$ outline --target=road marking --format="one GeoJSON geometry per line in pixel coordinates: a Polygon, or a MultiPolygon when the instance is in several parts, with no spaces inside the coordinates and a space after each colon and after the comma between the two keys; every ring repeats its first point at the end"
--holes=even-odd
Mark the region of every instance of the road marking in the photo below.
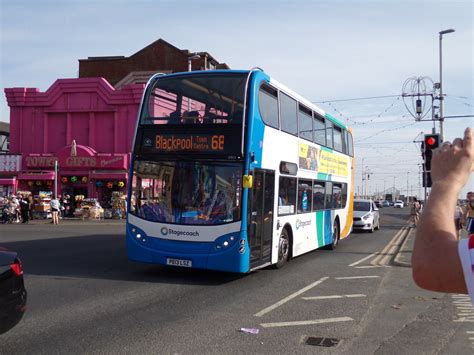
{"type": "Polygon", "coordinates": [[[330,278],[328,277],[323,277],[317,281],[292,294],[276,303],[270,306],[255,314],[254,316],[259,317],[260,317],[284,304],[285,303],[305,292],[310,289],[320,284],[326,280],[330,278]]]}
{"type": "Polygon", "coordinates": [[[401,240],[403,239],[405,231],[409,231],[409,223],[408,225],[403,226],[392,239],[377,256],[374,260],[370,261],[372,265],[388,265],[391,259],[392,259],[396,252],[401,246],[401,240]]]}
{"type": "Polygon", "coordinates": [[[385,267],[386,266],[378,265],[374,265],[370,266],[357,266],[354,268],[361,269],[377,268],[385,267]]]}
{"type": "Polygon", "coordinates": [[[338,280],[342,280],[359,279],[375,278],[379,278],[381,276],[377,276],[374,275],[370,276],[360,276],[344,277],[337,277],[334,279],[338,280]]]}
{"type": "Polygon", "coordinates": [[[353,263],[348,266],[351,267],[352,267],[359,264],[360,263],[364,262],[366,260],[371,258],[372,257],[373,257],[379,253],[374,253],[361,259],[360,260],[353,263]]]}
{"type": "Polygon", "coordinates": [[[466,331],[467,334],[474,334],[474,331],[466,331]]]}
{"type": "Polygon", "coordinates": [[[334,295],[322,296],[306,297],[302,297],[302,299],[307,300],[316,300],[331,299],[350,298],[366,297],[366,295],[362,294],[349,294],[347,295],[334,295]]]}
{"type": "Polygon", "coordinates": [[[310,325],[327,323],[340,322],[353,321],[353,319],[349,317],[340,317],[338,318],[318,319],[314,320],[300,321],[282,322],[268,323],[264,323],[260,324],[262,327],[267,328],[293,326],[310,325]]]}

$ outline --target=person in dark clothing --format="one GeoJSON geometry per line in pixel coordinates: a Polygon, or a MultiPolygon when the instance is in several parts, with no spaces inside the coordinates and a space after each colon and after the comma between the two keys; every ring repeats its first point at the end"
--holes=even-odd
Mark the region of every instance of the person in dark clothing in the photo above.
{"type": "Polygon", "coordinates": [[[22,219],[22,223],[28,223],[29,221],[29,217],[30,205],[29,200],[27,197],[23,197],[20,203],[20,210],[22,219]]]}

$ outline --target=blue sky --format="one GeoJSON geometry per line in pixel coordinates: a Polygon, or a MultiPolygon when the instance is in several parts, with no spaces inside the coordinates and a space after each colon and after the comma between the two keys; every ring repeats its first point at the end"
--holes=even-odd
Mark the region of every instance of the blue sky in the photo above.
{"type": "MultiPolygon", "coordinates": [[[[75,78],[78,73],[78,60],[89,56],[130,55],[161,37],[181,49],[209,52],[217,59],[235,69],[244,69],[259,66],[276,79],[313,102],[381,96],[400,95],[405,79],[415,76],[427,76],[439,82],[439,49],[438,32],[452,27],[457,31],[443,38],[443,90],[446,95],[445,115],[474,115],[473,27],[474,1],[422,1],[418,0],[380,1],[247,1],[166,1],[74,0],[66,1],[0,0],[0,68],[1,88],[20,87],[35,87],[45,92],[57,78],[75,78]]],[[[357,151],[356,188],[360,188],[362,158],[371,173],[369,191],[382,190],[393,185],[402,189],[418,193],[420,153],[418,144],[413,143],[422,132],[430,133],[432,122],[415,122],[398,96],[378,99],[324,102],[319,104],[322,108],[353,127],[357,151]]],[[[451,140],[462,133],[465,126],[474,126],[474,118],[454,118],[445,120],[445,138],[451,140]]],[[[9,122],[9,110],[3,93],[0,97],[0,120],[9,122]]],[[[474,179],[467,188],[474,191],[474,179]]]]}

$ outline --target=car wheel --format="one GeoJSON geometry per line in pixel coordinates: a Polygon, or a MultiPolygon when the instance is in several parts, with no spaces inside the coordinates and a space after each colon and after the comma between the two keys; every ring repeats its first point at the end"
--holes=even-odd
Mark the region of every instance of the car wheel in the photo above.
{"type": "Polygon", "coordinates": [[[287,230],[284,228],[280,236],[279,241],[278,256],[278,260],[274,267],[278,269],[283,267],[286,263],[288,261],[290,244],[287,230]]]}

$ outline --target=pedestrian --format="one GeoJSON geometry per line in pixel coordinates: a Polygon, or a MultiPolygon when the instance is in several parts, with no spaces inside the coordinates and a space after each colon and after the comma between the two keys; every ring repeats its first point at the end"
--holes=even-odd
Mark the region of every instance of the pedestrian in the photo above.
{"type": "Polygon", "coordinates": [[[52,217],[52,223],[56,225],[60,224],[59,223],[59,217],[60,203],[59,201],[55,196],[50,202],[52,217]]]}
{"type": "Polygon", "coordinates": [[[29,218],[30,206],[29,201],[27,196],[23,196],[23,197],[20,202],[20,209],[21,213],[22,223],[27,223],[29,222],[29,218]]]}
{"type": "Polygon", "coordinates": [[[416,227],[418,223],[421,209],[421,206],[419,202],[416,198],[414,198],[412,203],[410,212],[411,218],[411,222],[413,223],[413,227],[416,227]]]}
{"type": "Polygon", "coordinates": [[[455,225],[457,234],[457,240],[460,240],[460,231],[462,230],[463,222],[463,215],[464,213],[460,205],[459,200],[458,202],[455,209],[454,220],[455,225]]]}
{"type": "Polygon", "coordinates": [[[467,202],[464,212],[463,218],[465,227],[467,232],[470,233],[474,233],[474,192],[468,192],[466,196],[467,202]]]}
{"type": "Polygon", "coordinates": [[[432,183],[431,192],[419,221],[412,256],[412,268],[413,278],[418,286],[432,291],[469,294],[474,306],[474,234],[470,235],[468,239],[457,240],[455,226],[452,220],[460,191],[466,185],[474,166],[474,130],[467,128],[464,134],[464,139],[458,138],[451,143],[445,141],[439,149],[434,150],[431,163],[431,173],[432,183]]]}

